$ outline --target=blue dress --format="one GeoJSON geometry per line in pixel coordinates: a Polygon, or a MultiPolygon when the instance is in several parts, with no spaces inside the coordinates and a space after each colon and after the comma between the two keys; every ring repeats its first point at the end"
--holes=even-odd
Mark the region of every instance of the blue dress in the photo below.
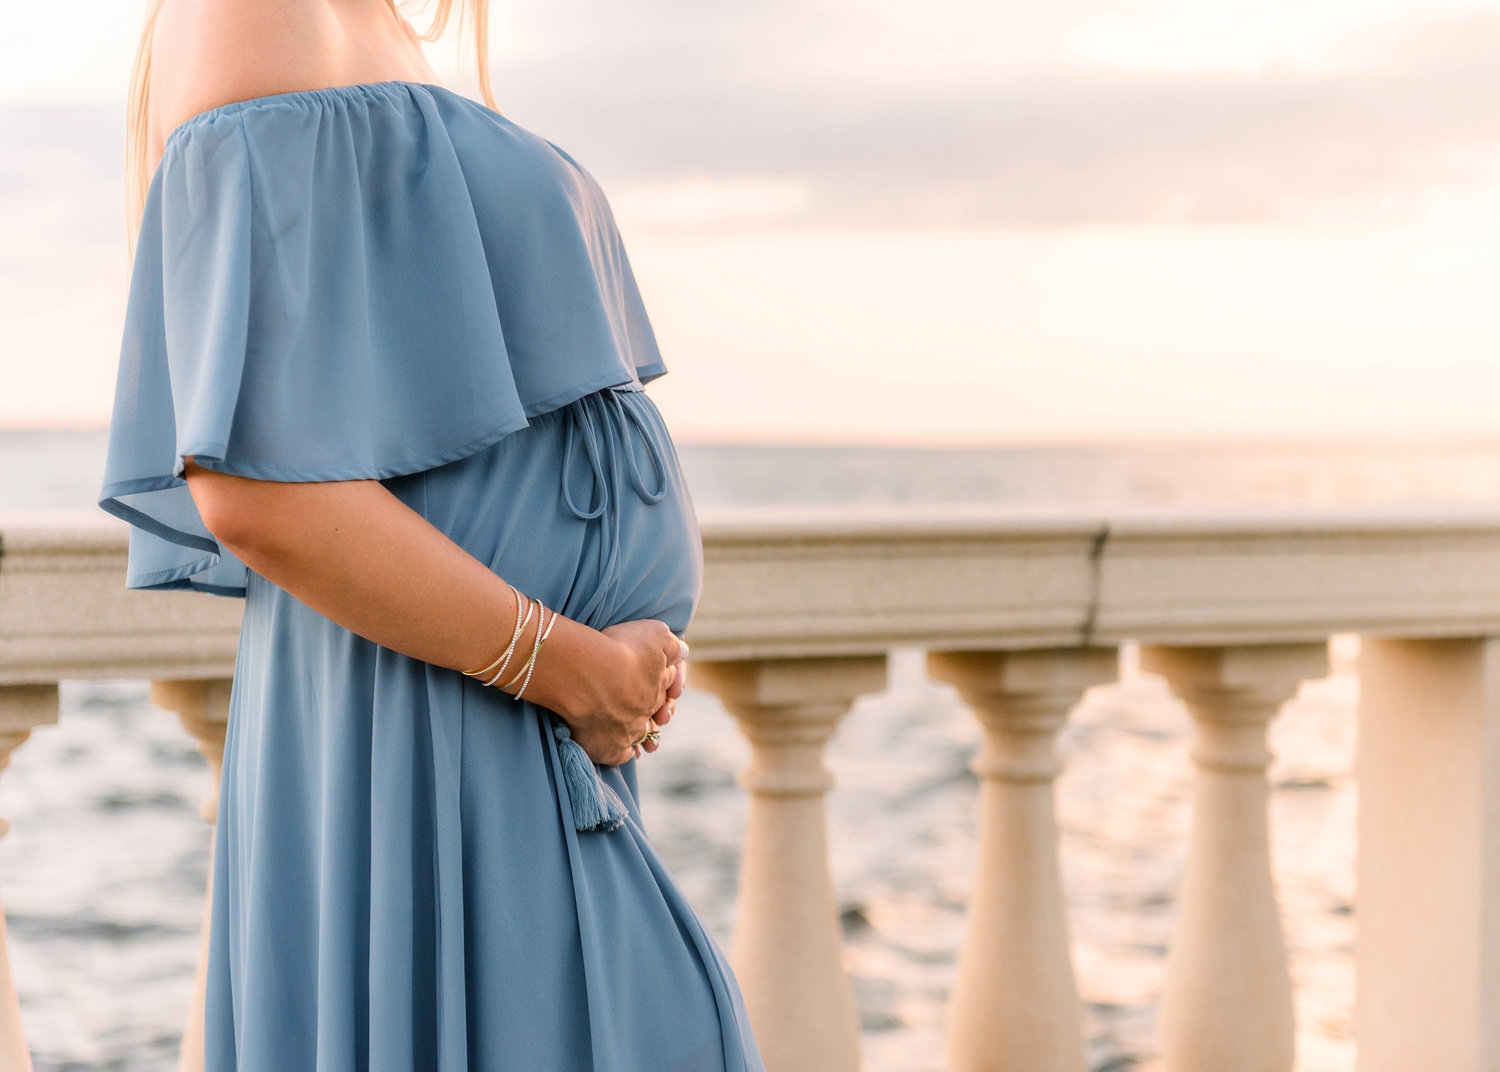
{"type": "Polygon", "coordinates": [[[655,617],[683,634],[701,596],[702,555],[696,516],[667,427],[642,386],[666,372],[606,198],[592,176],[561,149],[479,103],[436,84],[391,81],[273,94],[216,107],[174,128],[148,190],[131,282],[100,507],[130,523],[128,588],[199,590],[245,600],[229,715],[214,858],[206,1015],[208,1072],[748,1072],[762,1068],[731,968],[656,856],[640,822],[634,764],[593,766],[551,711],[350,633],[245,566],[204,527],[183,479],[185,455],[219,471],[278,481],[376,480],[507,581],[588,626],[655,617]]]}

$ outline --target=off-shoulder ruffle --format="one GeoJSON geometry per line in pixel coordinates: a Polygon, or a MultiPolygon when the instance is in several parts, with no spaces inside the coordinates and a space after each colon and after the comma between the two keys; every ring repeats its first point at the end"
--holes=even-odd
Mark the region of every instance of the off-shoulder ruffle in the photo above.
{"type": "Polygon", "coordinates": [[[192,117],[172,132],[149,188],[132,273],[100,507],[132,524],[127,587],[185,588],[242,596],[246,569],[204,526],[183,478],[188,455],[203,467],[260,479],[291,481],[381,479],[422,471],[465,457],[524,427],[534,417],[608,386],[646,383],[666,372],[607,200],[592,176],[559,148],[466,97],[424,83],[384,82],[277,94],[222,106],[192,117]]]}

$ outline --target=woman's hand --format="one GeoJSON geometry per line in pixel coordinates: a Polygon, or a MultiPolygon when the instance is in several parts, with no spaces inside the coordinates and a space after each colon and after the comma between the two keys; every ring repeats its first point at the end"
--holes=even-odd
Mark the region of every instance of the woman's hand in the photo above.
{"type": "Polygon", "coordinates": [[[688,646],[677,638],[666,624],[653,618],[616,623],[599,631],[608,641],[597,658],[575,667],[577,690],[566,712],[561,712],[574,738],[596,764],[618,765],[636,756],[642,751],[656,751],[656,743],[637,744],[648,731],[669,721],[686,683],[686,658],[688,646]]]}

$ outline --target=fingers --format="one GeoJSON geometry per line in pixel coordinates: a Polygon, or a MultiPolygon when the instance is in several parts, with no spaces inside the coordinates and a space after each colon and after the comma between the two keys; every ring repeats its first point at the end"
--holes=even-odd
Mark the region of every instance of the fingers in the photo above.
{"type": "Polygon", "coordinates": [[[673,638],[678,640],[678,649],[676,653],[668,653],[668,669],[672,671],[666,693],[668,699],[674,700],[679,697],[685,689],[687,681],[689,645],[677,637],[673,638]]]}
{"type": "Polygon", "coordinates": [[[689,652],[689,645],[669,630],[663,641],[663,652],[669,664],[675,664],[686,659],[689,652]]]}
{"type": "Polygon", "coordinates": [[[637,740],[633,746],[636,750],[638,756],[641,752],[654,753],[660,746],[660,740],[654,738],[659,726],[665,722],[660,718],[661,712],[660,710],[646,722],[647,728],[641,739],[637,740]]]}
{"type": "Polygon", "coordinates": [[[663,703],[652,716],[657,725],[665,725],[674,715],[677,701],[685,690],[687,677],[688,665],[685,657],[689,646],[684,642],[680,642],[681,657],[667,666],[670,676],[663,703]]]}
{"type": "Polygon", "coordinates": [[[639,757],[643,754],[656,752],[660,746],[660,740],[645,739],[647,734],[655,730],[671,718],[675,704],[675,700],[669,700],[646,722],[646,728],[642,733],[638,734],[612,764],[617,765],[639,757]]]}

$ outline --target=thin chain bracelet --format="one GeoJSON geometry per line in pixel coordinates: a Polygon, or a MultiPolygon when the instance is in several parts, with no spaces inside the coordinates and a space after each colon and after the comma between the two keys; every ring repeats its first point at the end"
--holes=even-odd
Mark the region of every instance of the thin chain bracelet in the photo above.
{"type": "Polygon", "coordinates": [[[534,605],[529,599],[524,617],[520,617],[514,634],[498,670],[487,680],[482,683],[488,686],[493,686],[504,673],[515,649],[518,640],[531,617],[534,606],[540,606],[539,600],[534,605]]]}
{"type": "Polygon", "coordinates": [[[482,678],[494,671],[498,664],[502,669],[512,653],[523,626],[522,615],[522,595],[514,585],[508,583],[516,599],[516,623],[509,647],[493,662],[484,668],[473,671],[463,671],[467,676],[482,678]]]}
{"type": "Polygon", "coordinates": [[[501,686],[502,690],[507,690],[523,678],[534,663],[536,655],[539,650],[543,633],[542,620],[546,608],[537,600],[537,606],[540,610],[537,630],[535,634],[532,653],[512,678],[501,686]]]}
{"type": "Polygon", "coordinates": [[[556,621],[558,617],[558,611],[553,611],[552,616],[547,625],[545,632],[541,632],[532,655],[528,663],[526,678],[521,687],[515,694],[515,698],[520,699],[531,679],[534,669],[537,655],[556,621]]]}
{"type": "Polygon", "coordinates": [[[538,627],[534,639],[532,654],[511,679],[499,687],[505,692],[523,678],[535,659],[536,653],[539,649],[543,630],[542,618],[545,614],[546,609],[539,599],[534,601],[539,611],[538,627]]]}

